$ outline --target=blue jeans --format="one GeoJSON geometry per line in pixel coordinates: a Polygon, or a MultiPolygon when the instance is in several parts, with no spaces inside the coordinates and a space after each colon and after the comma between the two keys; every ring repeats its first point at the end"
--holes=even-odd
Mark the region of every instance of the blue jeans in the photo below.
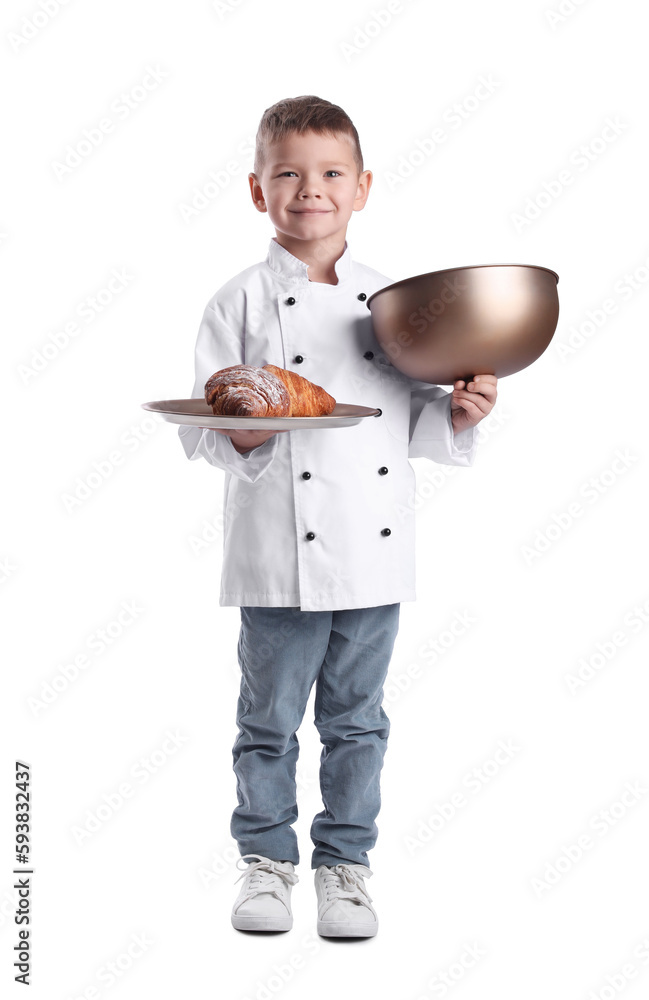
{"type": "Polygon", "coordinates": [[[308,612],[295,608],[242,607],[238,653],[242,674],[237,710],[238,735],[233,748],[238,804],[232,815],[231,830],[242,856],[253,852],[279,861],[299,862],[297,839],[292,827],[298,817],[295,776],[299,747],[296,731],[303,719],[311,688],[316,681],[315,722],[323,747],[320,759],[320,785],[324,810],[316,815],[311,826],[312,868],[343,863],[368,865],[367,853],[375,844],[378,832],[375,820],[380,808],[380,775],[389,732],[389,721],[382,707],[383,687],[398,629],[400,604],[348,610],[308,612]]]}

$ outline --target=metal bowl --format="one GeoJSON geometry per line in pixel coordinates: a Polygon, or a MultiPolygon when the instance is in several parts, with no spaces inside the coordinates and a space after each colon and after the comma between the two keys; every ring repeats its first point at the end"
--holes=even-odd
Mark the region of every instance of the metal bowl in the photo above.
{"type": "Polygon", "coordinates": [[[448,269],[419,275],[396,282],[372,294],[367,302],[377,340],[394,367],[414,379],[437,384],[452,384],[458,379],[469,379],[478,374],[492,374],[501,377],[517,372],[533,363],[549,345],[557,325],[559,309],[556,272],[541,266],[517,264],[489,264],[448,269]]]}

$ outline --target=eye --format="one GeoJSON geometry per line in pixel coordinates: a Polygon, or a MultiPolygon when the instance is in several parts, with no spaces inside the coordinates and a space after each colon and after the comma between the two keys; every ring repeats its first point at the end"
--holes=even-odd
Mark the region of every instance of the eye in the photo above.
{"type": "Polygon", "coordinates": [[[335,170],[330,170],[326,172],[328,173],[326,174],[335,174],[339,176],[340,176],[340,172],[339,172],[335,170]]]}
{"type": "Polygon", "coordinates": [[[295,174],[295,172],[293,171],[286,171],[282,173],[278,176],[287,176],[290,174],[295,174]]]}

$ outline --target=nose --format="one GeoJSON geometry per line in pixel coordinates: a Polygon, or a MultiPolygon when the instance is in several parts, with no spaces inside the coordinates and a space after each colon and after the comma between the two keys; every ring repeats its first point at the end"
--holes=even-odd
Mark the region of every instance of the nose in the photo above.
{"type": "Polygon", "coordinates": [[[314,179],[308,178],[303,181],[299,194],[299,198],[307,198],[311,196],[320,197],[316,180],[314,179]]]}

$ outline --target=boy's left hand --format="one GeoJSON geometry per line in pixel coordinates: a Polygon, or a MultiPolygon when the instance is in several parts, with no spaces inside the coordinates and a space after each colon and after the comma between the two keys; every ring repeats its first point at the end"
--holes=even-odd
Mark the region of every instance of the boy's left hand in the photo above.
{"type": "Polygon", "coordinates": [[[454,434],[478,424],[493,409],[497,396],[497,379],[495,375],[483,374],[477,376],[465,386],[465,380],[457,380],[454,384],[451,402],[451,416],[454,434]]]}

